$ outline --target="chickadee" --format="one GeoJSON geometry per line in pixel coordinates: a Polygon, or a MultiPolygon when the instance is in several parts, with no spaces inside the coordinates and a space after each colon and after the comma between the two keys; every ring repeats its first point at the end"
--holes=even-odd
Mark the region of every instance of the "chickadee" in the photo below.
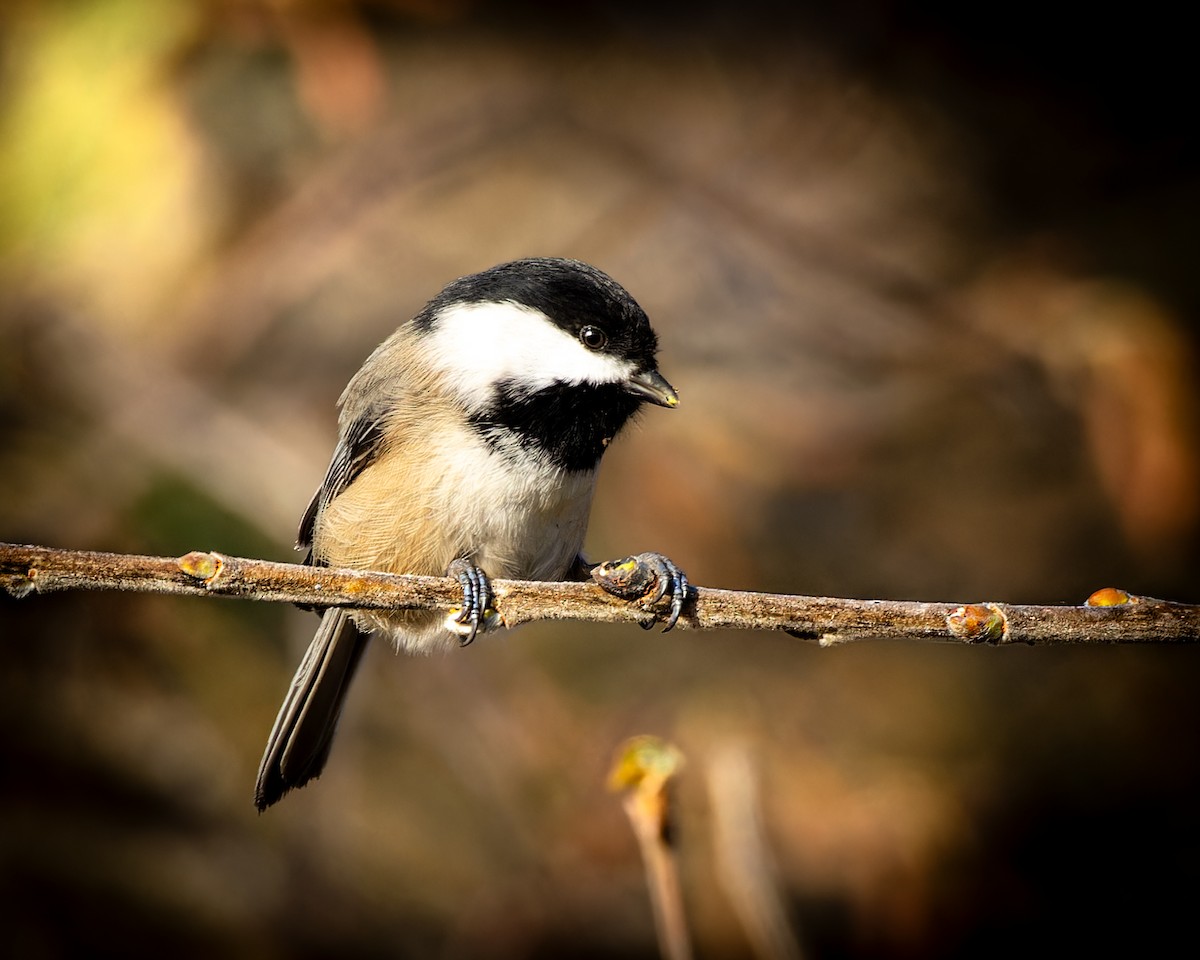
{"type": "MultiPolygon", "coordinates": [[[[340,399],[339,439],[326,475],[301,521],[297,542],[314,565],[457,577],[463,589],[462,607],[453,612],[326,609],[271,731],[257,777],[255,802],[260,812],[322,772],[347,690],[371,632],[381,633],[406,652],[426,652],[470,643],[479,631],[497,626],[488,577],[539,580],[586,579],[590,569],[580,555],[601,456],[614,437],[645,402],[671,408],[679,404],[677,392],[655,369],[656,337],[643,310],[621,286],[593,266],[565,259],[524,259],[453,281],[376,349],[348,384],[340,399]]],[[[667,630],[678,617],[689,586],[679,568],[657,553],[632,558],[648,569],[670,601],[667,630]]]]}

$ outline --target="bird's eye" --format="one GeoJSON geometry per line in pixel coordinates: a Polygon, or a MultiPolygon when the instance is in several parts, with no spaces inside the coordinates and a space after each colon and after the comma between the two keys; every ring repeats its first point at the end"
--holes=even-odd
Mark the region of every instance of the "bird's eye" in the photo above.
{"type": "Polygon", "coordinates": [[[602,349],[607,344],[607,335],[599,327],[588,325],[582,328],[579,335],[580,341],[588,348],[594,350],[602,349]]]}

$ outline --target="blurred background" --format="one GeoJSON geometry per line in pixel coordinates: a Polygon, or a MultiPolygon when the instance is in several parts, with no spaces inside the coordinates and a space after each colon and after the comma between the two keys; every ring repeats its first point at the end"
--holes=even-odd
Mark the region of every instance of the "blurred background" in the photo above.
{"type": "MultiPolygon", "coordinates": [[[[375,344],[451,278],[521,255],[579,256],[614,275],[644,305],[661,336],[661,369],[684,396],[679,411],[650,410],[607,456],[588,544],[595,559],[655,548],[673,557],[699,585],[843,596],[1027,603],[1079,602],[1100,586],[1200,603],[1196,227],[1200,211],[1191,37],[1156,6],[1071,17],[1028,2],[997,6],[861,1],[818,12],[779,2],[550,3],[501,0],[9,0],[0,12],[0,540],[176,556],[197,548],[287,561],[299,517],[328,464],[339,390],[375,344]]],[[[401,659],[376,643],[359,675],[326,775],[260,817],[250,801],[259,752],[316,618],[282,605],[95,593],[0,600],[0,930],[9,956],[655,957],[656,946],[637,848],[605,773],[623,739],[646,732],[670,738],[688,757],[677,795],[685,899],[701,957],[762,956],[746,890],[774,886],[797,949],[812,958],[985,957],[1064,950],[1150,953],[1191,936],[1200,863],[1197,650],[1185,648],[978,649],[869,643],[826,651],[782,635],[669,633],[573,624],[532,626],[443,658],[401,659]]]]}

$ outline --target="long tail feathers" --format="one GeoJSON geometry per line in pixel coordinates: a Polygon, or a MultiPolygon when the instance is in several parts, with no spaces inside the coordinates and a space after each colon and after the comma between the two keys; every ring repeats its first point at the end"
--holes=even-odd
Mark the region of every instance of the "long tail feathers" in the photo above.
{"type": "Polygon", "coordinates": [[[357,629],[345,610],[332,608],[324,612],[320,625],[296,674],[273,727],[259,768],[255,791],[255,804],[260,812],[281,799],[288,791],[301,787],[322,773],[348,688],[369,636],[357,629]]]}

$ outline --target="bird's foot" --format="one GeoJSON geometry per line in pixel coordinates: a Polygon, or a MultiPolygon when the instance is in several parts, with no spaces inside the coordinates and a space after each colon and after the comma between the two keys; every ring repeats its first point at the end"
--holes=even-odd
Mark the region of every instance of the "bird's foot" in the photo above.
{"type": "Polygon", "coordinates": [[[452,607],[446,621],[446,628],[460,637],[460,647],[471,644],[480,630],[486,632],[500,625],[500,614],[492,607],[493,595],[490,582],[483,570],[467,558],[461,558],[452,562],[447,569],[447,576],[457,579],[462,588],[463,598],[462,607],[452,607]]]}
{"type": "Polygon", "coordinates": [[[622,559],[599,564],[591,570],[591,576],[604,590],[622,599],[641,602],[642,609],[652,615],[640,624],[644,629],[648,629],[661,619],[664,624],[664,633],[676,626],[689,593],[689,585],[686,575],[672,560],[658,553],[648,552],[622,559]],[[665,604],[665,609],[656,610],[660,603],[665,604]]]}

